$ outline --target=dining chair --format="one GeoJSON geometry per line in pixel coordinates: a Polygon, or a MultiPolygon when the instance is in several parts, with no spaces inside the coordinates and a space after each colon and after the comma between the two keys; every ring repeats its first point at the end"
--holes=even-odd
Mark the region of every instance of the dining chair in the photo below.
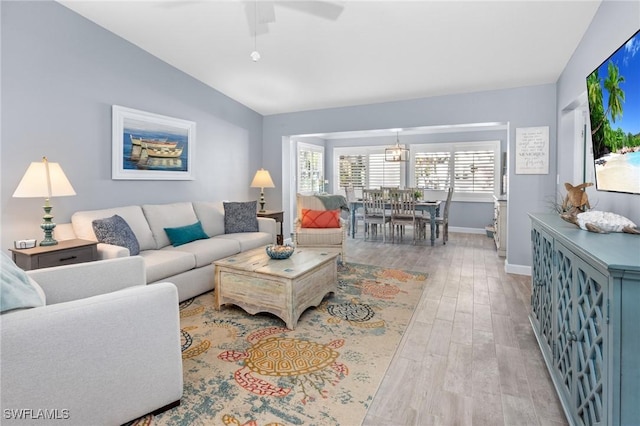
{"type": "Polygon", "coordinates": [[[416,213],[416,199],[414,195],[414,191],[409,189],[395,189],[390,191],[389,195],[391,207],[391,222],[390,222],[392,242],[395,242],[396,232],[399,236],[399,240],[402,241],[406,226],[411,226],[413,233],[413,245],[422,235],[422,216],[416,213]]]}
{"type": "Polygon", "coordinates": [[[386,224],[390,223],[390,218],[387,214],[385,206],[385,199],[383,190],[369,189],[363,189],[363,196],[364,220],[365,228],[365,240],[369,237],[377,235],[377,229],[379,224],[382,231],[382,237],[384,243],[386,240],[386,224]]]}
{"type": "MultiPolygon", "coordinates": [[[[438,237],[440,232],[440,226],[442,226],[442,234],[443,244],[447,243],[449,233],[448,226],[449,224],[448,219],[450,207],[453,191],[453,187],[449,187],[445,204],[442,214],[435,218],[436,230],[436,237],[438,237]]],[[[430,217],[424,217],[423,220],[425,224],[430,223],[430,217]]]]}
{"type": "MultiPolygon", "coordinates": [[[[364,216],[362,208],[357,208],[354,214],[354,223],[348,222],[348,234],[350,231],[352,225],[354,228],[354,233],[352,234],[357,234],[358,224],[359,221],[364,221],[364,216]]],[[[344,186],[346,199],[350,209],[352,208],[350,203],[357,201],[357,197],[355,187],[351,186],[344,186]]]]}

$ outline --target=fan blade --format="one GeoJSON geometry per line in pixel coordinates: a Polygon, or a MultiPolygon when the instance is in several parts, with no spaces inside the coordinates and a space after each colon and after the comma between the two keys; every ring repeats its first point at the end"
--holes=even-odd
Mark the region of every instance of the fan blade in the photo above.
{"type": "Polygon", "coordinates": [[[328,20],[337,20],[343,11],[346,0],[336,1],[310,0],[312,1],[285,1],[279,2],[276,4],[283,6],[319,17],[328,20]]]}

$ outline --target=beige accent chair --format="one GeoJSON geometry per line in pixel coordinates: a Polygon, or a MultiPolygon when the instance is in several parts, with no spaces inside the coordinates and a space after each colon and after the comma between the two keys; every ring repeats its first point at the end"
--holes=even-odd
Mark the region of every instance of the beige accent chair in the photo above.
{"type": "Polygon", "coordinates": [[[346,263],[345,250],[346,230],[347,226],[346,221],[340,218],[341,228],[302,228],[301,223],[302,209],[319,210],[327,210],[321,200],[315,196],[297,194],[296,198],[297,210],[297,215],[295,221],[295,228],[293,238],[295,245],[301,247],[331,248],[340,250],[341,262],[346,263]]]}
{"type": "Polygon", "coordinates": [[[44,306],[7,311],[0,315],[1,360],[0,405],[5,414],[10,410],[43,409],[56,410],[61,419],[54,421],[31,421],[5,415],[0,423],[4,425],[19,424],[120,425],[145,415],[178,405],[183,393],[183,380],[177,286],[167,282],[147,285],[143,257],[135,256],[28,271],[27,275],[35,283],[34,288],[43,291],[46,300],[44,306]]]}

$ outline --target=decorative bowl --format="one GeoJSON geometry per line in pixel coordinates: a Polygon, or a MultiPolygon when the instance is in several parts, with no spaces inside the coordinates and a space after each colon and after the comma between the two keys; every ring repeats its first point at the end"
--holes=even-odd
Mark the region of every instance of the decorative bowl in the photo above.
{"type": "Polygon", "coordinates": [[[270,258],[275,259],[286,259],[290,257],[295,251],[295,247],[287,245],[279,245],[271,244],[266,247],[266,251],[270,258]]]}

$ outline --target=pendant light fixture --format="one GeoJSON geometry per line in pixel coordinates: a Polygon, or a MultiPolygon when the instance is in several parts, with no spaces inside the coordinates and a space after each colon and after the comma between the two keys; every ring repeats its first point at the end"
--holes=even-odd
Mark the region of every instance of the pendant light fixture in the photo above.
{"type": "Polygon", "coordinates": [[[405,148],[404,146],[400,146],[399,141],[399,129],[396,132],[396,145],[390,148],[385,148],[385,161],[390,162],[407,162],[409,158],[409,149],[405,148]]]}
{"type": "Polygon", "coordinates": [[[257,21],[258,23],[257,14],[257,0],[255,0],[254,5],[254,26],[253,30],[254,40],[254,49],[250,55],[251,59],[255,62],[259,61],[261,57],[261,56],[257,49],[257,21]]]}

